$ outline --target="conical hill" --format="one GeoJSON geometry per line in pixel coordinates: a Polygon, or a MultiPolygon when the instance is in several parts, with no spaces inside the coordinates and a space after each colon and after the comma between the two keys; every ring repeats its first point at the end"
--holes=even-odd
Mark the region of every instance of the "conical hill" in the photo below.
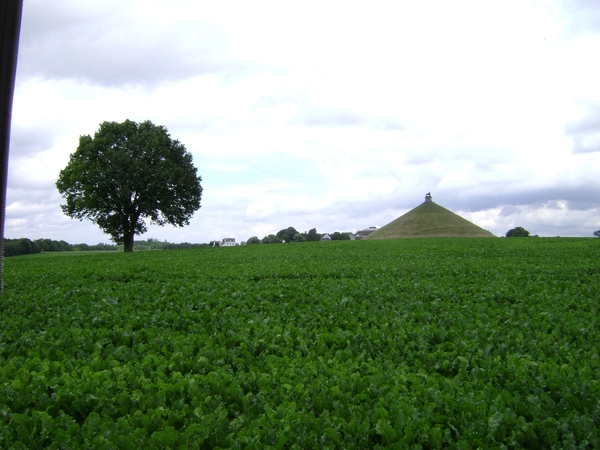
{"type": "Polygon", "coordinates": [[[431,201],[427,201],[403,215],[364,238],[367,239],[386,239],[409,238],[432,237],[496,237],[490,232],[483,229],[469,221],[447,209],[431,201]]]}

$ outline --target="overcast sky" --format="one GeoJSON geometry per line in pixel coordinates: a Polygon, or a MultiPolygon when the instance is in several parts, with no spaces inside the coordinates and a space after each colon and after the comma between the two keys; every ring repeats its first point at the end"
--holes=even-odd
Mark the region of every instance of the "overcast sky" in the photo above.
{"type": "Polygon", "coordinates": [[[384,225],[422,203],[429,191],[434,201],[499,236],[518,225],[540,236],[591,236],[600,226],[600,2],[596,0],[526,0],[345,2],[214,2],[190,0],[25,0],[13,111],[5,237],[46,238],[92,244],[110,241],[94,223],[64,217],[55,182],[82,135],[94,135],[102,121],[147,120],[164,127],[192,153],[204,190],[201,208],[186,228],[154,227],[137,239],[155,238],[172,242],[207,242],[233,236],[237,242],[292,226],[302,232],[316,227],[319,232],[350,231],[384,225]]]}

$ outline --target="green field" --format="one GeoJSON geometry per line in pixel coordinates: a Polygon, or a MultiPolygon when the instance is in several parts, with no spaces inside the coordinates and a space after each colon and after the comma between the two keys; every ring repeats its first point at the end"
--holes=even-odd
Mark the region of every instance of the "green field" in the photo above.
{"type": "Polygon", "coordinates": [[[47,254],[7,258],[4,262],[4,292],[0,298],[0,448],[298,448],[600,448],[600,239],[541,238],[513,239],[440,239],[345,241],[133,253],[47,254]]]}

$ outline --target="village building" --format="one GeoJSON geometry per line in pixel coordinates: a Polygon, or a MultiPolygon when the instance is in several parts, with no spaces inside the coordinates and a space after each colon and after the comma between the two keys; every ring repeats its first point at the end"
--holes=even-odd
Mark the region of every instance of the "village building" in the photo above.
{"type": "Polygon", "coordinates": [[[355,238],[356,240],[360,240],[369,235],[377,230],[377,227],[373,226],[370,227],[363,230],[357,231],[356,235],[355,233],[355,238]]]}
{"type": "Polygon", "coordinates": [[[224,238],[221,243],[221,246],[227,247],[236,245],[235,240],[235,238],[224,238]]]}

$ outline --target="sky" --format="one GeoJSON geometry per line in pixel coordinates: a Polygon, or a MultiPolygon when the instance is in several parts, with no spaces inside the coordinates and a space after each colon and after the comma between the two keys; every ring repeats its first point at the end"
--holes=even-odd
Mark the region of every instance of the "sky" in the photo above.
{"type": "Polygon", "coordinates": [[[203,187],[202,205],[185,228],[151,226],[139,239],[200,243],[232,237],[239,243],[254,235],[260,238],[293,225],[300,233],[316,227],[319,232],[352,231],[384,225],[421,204],[430,191],[434,201],[499,236],[518,225],[539,236],[592,236],[600,227],[600,4],[597,0],[501,0],[325,2],[154,0],[24,0],[24,5],[13,110],[5,232],[6,238],[46,238],[74,243],[108,243],[111,239],[93,223],[65,217],[55,183],[82,135],[94,135],[103,121],[149,121],[167,128],[172,138],[181,141],[192,155],[203,187]]]}

